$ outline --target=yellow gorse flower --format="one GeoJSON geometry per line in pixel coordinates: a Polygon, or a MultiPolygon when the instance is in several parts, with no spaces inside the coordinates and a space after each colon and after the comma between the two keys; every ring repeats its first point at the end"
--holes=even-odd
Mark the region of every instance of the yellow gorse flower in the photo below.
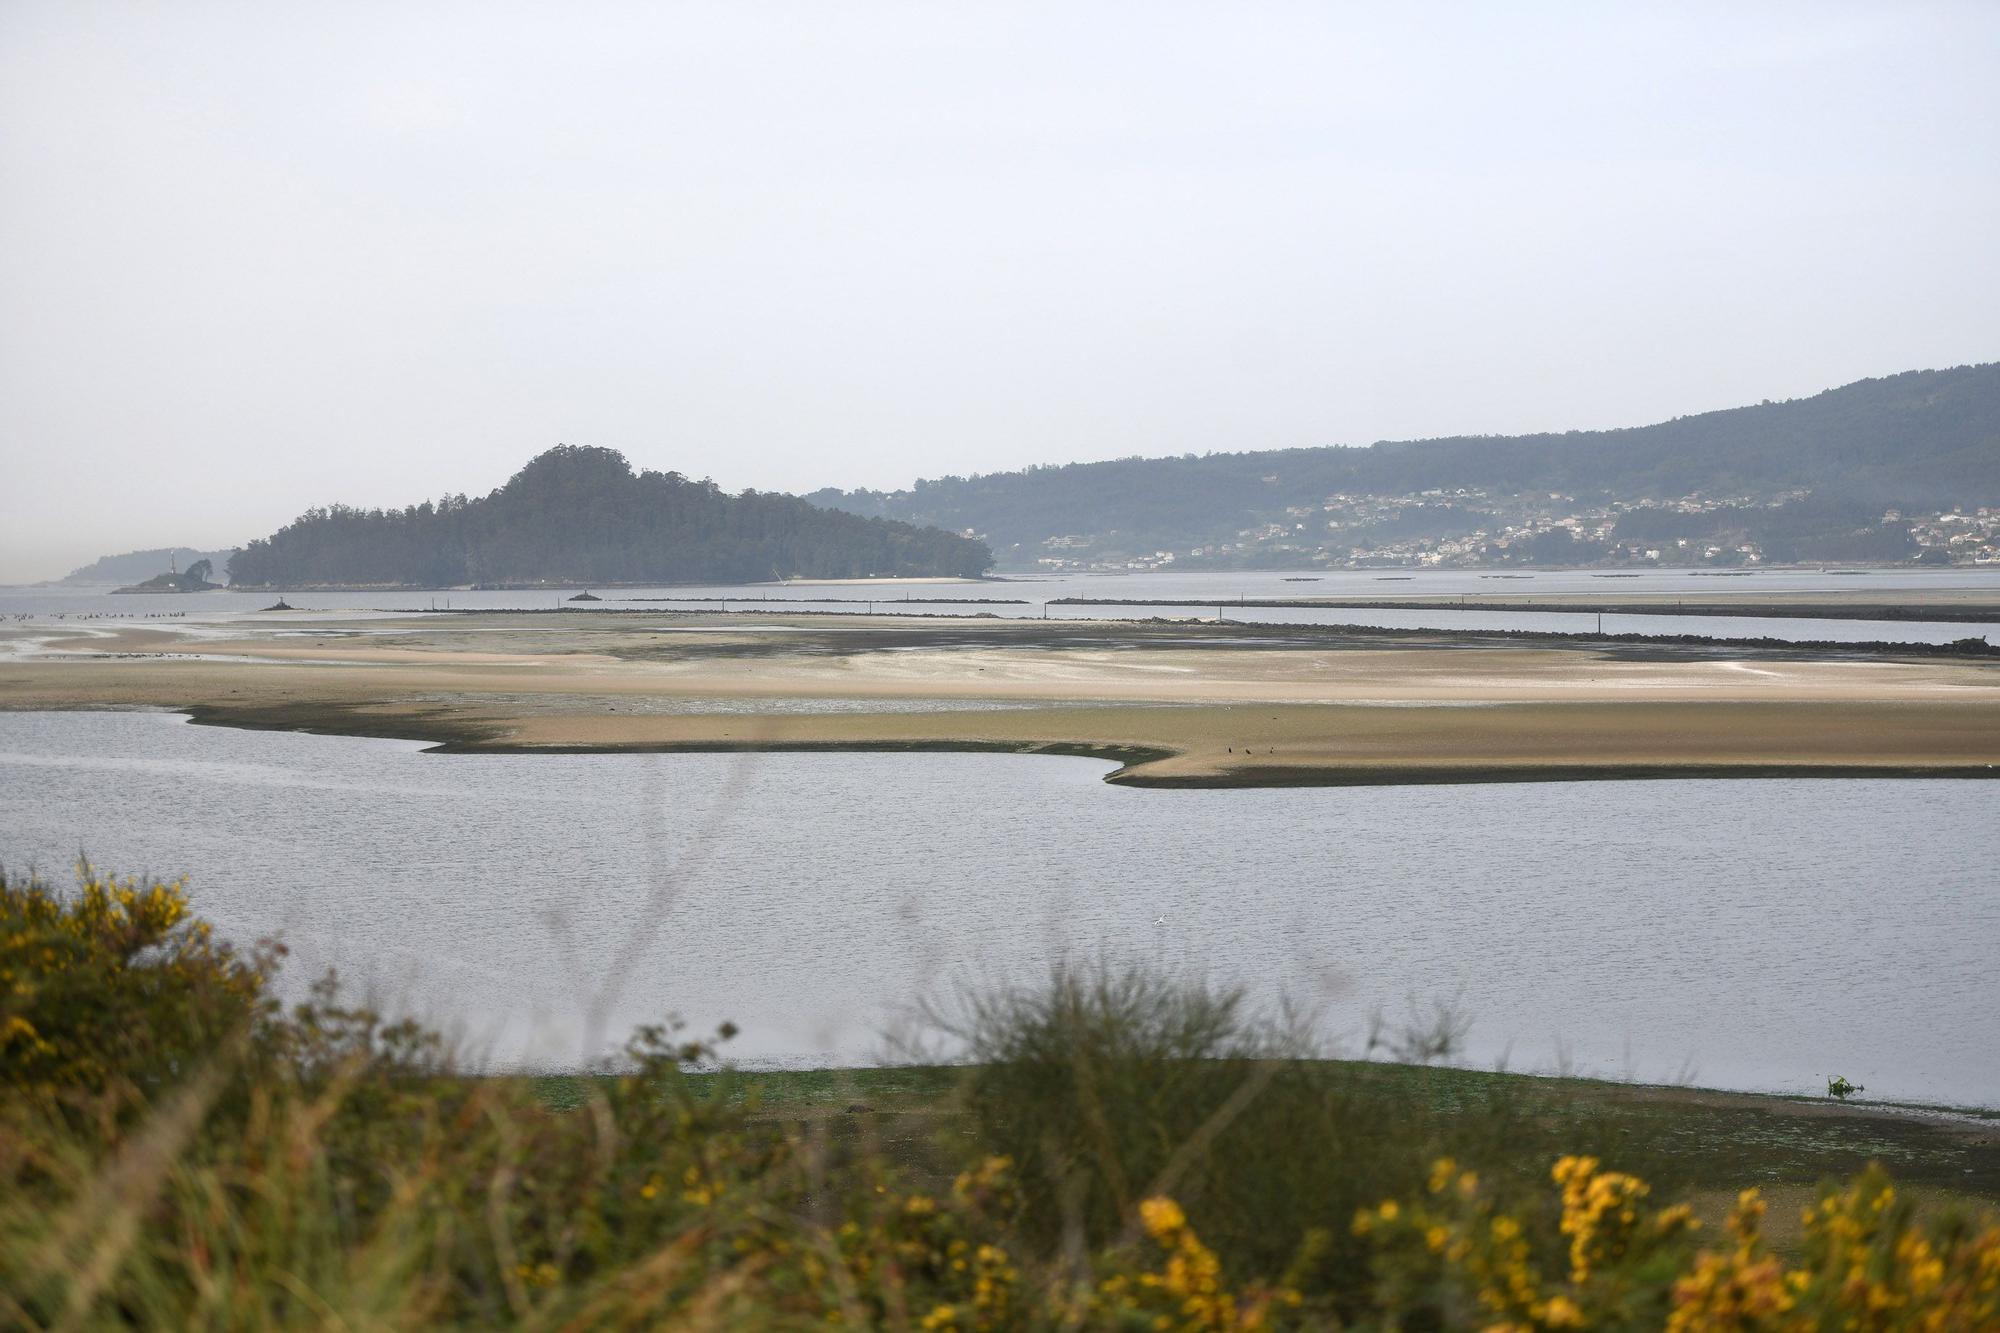
{"type": "Polygon", "coordinates": [[[1647,1184],[1628,1174],[1601,1171],[1596,1158],[1571,1156],[1559,1159],[1552,1170],[1553,1180],[1562,1187],[1562,1233],[1570,1238],[1571,1282],[1580,1283],[1587,1281],[1594,1266],[1614,1261],[1623,1255],[1640,1220],[1639,1204],[1649,1192],[1647,1184]]]}
{"type": "Polygon", "coordinates": [[[47,1091],[101,1086],[126,1068],[134,1037],[159,1032],[196,1032],[205,1025],[241,1019],[260,994],[265,974],[213,940],[209,924],[191,917],[185,880],[146,883],[103,876],[87,865],[79,865],[76,891],[61,894],[36,881],[0,880],[0,1082],[47,1091]]]}

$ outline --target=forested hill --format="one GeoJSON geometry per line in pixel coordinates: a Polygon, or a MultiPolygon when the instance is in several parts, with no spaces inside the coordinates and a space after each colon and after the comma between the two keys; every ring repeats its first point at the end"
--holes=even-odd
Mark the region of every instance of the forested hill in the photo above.
{"type": "Polygon", "coordinates": [[[822,490],[806,498],[822,506],[981,533],[1009,564],[1062,534],[1120,532],[1134,548],[1183,546],[1280,518],[1288,507],[1317,504],[1331,494],[1407,495],[1433,489],[1480,488],[1494,494],[1546,492],[1636,500],[1692,494],[1765,496],[1795,489],[1870,504],[2000,503],[2000,363],[1867,379],[1808,398],[1701,414],[1637,428],[1510,437],[1482,436],[1338,447],[1111,461],[924,482],[899,492],[822,490]]]}
{"type": "Polygon", "coordinates": [[[796,497],[748,491],[731,497],[709,481],[692,481],[676,473],[634,472],[622,454],[603,448],[559,446],[535,458],[503,486],[482,498],[451,497],[398,510],[365,510],[336,506],[309,511],[271,536],[253,541],[228,562],[236,586],[380,585],[449,586],[470,583],[554,583],[737,582],[789,577],[978,576],[993,563],[986,545],[947,532],[818,508],[796,497]]]}

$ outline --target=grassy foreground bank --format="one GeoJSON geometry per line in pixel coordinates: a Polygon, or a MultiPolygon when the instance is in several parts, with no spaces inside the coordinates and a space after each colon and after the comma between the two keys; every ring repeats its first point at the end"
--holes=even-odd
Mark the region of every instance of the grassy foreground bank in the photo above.
{"type": "Polygon", "coordinates": [[[1324,1060],[1285,1016],[1251,1014],[1236,996],[1135,973],[1061,969],[1036,988],[966,995],[929,1018],[971,1057],[967,1067],[761,1076],[716,1069],[719,1042],[642,1029],[614,1070],[562,1080],[465,1077],[430,1033],[345,1004],[333,984],[286,1011],[268,993],[277,951],[235,952],[191,915],[178,886],[90,879],[74,894],[0,881],[0,1327],[271,1327],[1512,1328],[1982,1328],[2000,1318],[2000,1222],[1980,1208],[1996,1189],[1991,1135],[1920,1122],[1804,1113],[1783,1103],[1471,1073],[1423,1064],[1451,1051],[1450,1026],[1386,1034],[1382,1052],[1405,1063],[1324,1060]],[[1915,1192],[1871,1167],[1820,1192],[1807,1182],[1885,1160],[1915,1192]]]}
{"type": "MultiPolygon", "coordinates": [[[[1934,1198],[2000,1205],[2000,1111],[1808,1098],[1374,1061],[1301,1059],[1298,1070],[1325,1087],[1394,1110],[1412,1097],[1445,1108],[1511,1099],[1565,1128],[1589,1122],[1603,1149],[1658,1181],[1667,1181],[1709,1202],[1718,1222],[1736,1188],[1750,1184],[1795,1197],[1829,1178],[1854,1175],[1876,1161],[1892,1169],[1900,1185],[1934,1198]]],[[[688,1074],[690,1086],[734,1099],[757,1118],[869,1141],[901,1168],[935,1186],[948,1182],[956,1145],[977,1145],[979,1130],[967,1090],[979,1072],[957,1064],[688,1074]]],[[[576,1110],[588,1101],[593,1075],[539,1075],[524,1081],[532,1095],[556,1112],[576,1110]]],[[[1795,1217],[1786,1216],[1776,1228],[1796,1235],[1795,1217]]]]}
{"type": "MultiPolygon", "coordinates": [[[[1699,1219],[1721,1227],[1741,1188],[1754,1185],[1777,1207],[1765,1235],[1781,1251],[1796,1250],[1802,1238],[1800,1216],[1825,1181],[1858,1175],[1876,1163],[1890,1169],[1903,1192],[1926,1209],[2000,1206],[2000,1111],[1891,1105],[1484,1071],[1454,1067],[1330,1059],[1299,1062],[1294,1072],[1329,1097],[1346,1097],[1364,1121],[1400,1114],[1413,1100],[1438,1111],[1512,1103],[1540,1132],[1498,1146],[1516,1171],[1583,1141],[1692,1207],[1699,1219]]],[[[729,1077],[691,1073],[690,1084],[733,1099],[756,1120],[861,1146],[891,1163],[908,1179],[927,1188],[944,1189],[966,1154],[981,1149],[979,1114],[969,1093],[982,1073],[964,1066],[928,1066],[749,1072],[729,1077]]],[[[589,1097],[590,1076],[552,1075],[527,1080],[531,1094],[558,1112],[581,1108],[589,1097]]]]}

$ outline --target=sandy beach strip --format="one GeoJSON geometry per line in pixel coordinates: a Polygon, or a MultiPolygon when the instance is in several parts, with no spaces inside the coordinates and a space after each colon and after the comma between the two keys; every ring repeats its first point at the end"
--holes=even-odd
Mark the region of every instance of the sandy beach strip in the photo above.
{"type": "Polygon", "coordinates": [[[154,631],[118,652],[0,663],[0,708],[154,707],[189,711],[206,723],[429,739],[453,750],[955,748],[1098,754],[1121,762],[1114,782],[1214,786],[1694,775],[2000,775],[2000,665],[1977,661],[1768,654],[1653,655],[1571,647],[1272,646],[1222,639],[1198,644],[1101,626],[1039,643],[1008,632],[957,638],[896,632],[866,642],[817,626],[749,626],[716,616],[691,626],[616,625],[588,634],[544,622],[322,627],[325,633],[180,643],[165,653],[154,631]]]}

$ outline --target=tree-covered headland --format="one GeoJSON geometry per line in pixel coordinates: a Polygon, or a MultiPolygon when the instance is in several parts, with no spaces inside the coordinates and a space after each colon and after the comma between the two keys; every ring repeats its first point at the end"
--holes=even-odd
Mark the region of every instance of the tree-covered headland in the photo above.
{"type": "Polygon", "coordinates": [[[558,446],[533,459],[501,487],[484,497],[449,496],[400,509],[314,508],[270,536],[252,541],[229,560],[229,575],[235,586],[386,585],[437,587],[470,584],[751,582],[795,577],[982,576],[993,562],[985,544],[934,528],[822,509],[793,496],[746,491],[736,496],[674,472],[634,471],[622,454],[602,447],[558,446]]]}
{"type": "Polygon", "coordinates": [[[162,572],[140,583],[115,589],[114,593],[178,593],[212,591],[224,586],[213,581],[214,568],[211,559],[204,557],[191,564],[184,570],[162,572]]]}

